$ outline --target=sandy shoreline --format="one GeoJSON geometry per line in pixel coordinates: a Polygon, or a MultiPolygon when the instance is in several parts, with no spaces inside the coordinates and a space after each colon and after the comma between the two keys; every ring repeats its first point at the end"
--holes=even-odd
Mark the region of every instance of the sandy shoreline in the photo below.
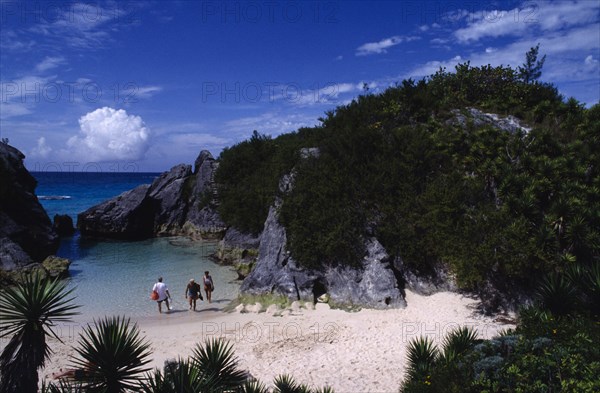
{"type": "MultiPolygon", "coordinates": [[[[315,310],[303,309],[285,312],[283,316],[276,316],[265,313],[224,313],[217,310],[225,304],[214,303],[210,305],[202,302],[197,313],[178,309],[171,313],[134,320],[151,343],[153,354],[152,367],[162,368],[165,360],[189,356],[196,344],[212,337],[227,338],[233,345],[241,367],[268,385],[280,374],[290,374],[298,381],[317,387],[329,385],[337,392],[397,392],[405,371],[406,346],[414,338],[425,334],[440,343],[448,332],[459,326],[469,325],[478,330],[480,338],[491,338],[500,331],[514,326],[495,322],[493,317],[485,317],[475,313],[474,307],[478,302],[455,293],[444,292],[425,297],[407,291],[407,308],[399,310],[363,310],[356,312],[332,310],[325,304],[318,304],[315,310]]],[[[41,376],[50,376],[52,372],[68,365],[82,325],[78,323],[63,327],[60,335],[66,343],[51,340],[51,347],[55,352],[41,376]]]]}

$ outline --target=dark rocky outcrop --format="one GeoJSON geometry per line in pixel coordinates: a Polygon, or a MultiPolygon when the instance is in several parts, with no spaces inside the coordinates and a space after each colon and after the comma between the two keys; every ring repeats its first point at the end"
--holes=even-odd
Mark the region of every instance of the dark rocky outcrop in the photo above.
{"type": "Polygon", "coordinates": [[[0,270],[0,282],[11,284],[22,281],[25,276],[37,276],[43,278],[65,278],[69,276],[69,269],[71,261],[67,259],[54,256],[48,256],[42,263],[31,263],[13,270],[0,270]]]}
{"type": "Polygon", "coordinates": [[[56,214],[53,219],[53,228],[59,236],[68,236],[72,235],[75,231],[72,218],[68,215],[60,215],[56,214]]]}
{"type": "MultiPolygon", "coordinates": [[[[242,283],[241,289],[242,293],[257,294],[272,293],[284,295],[291,299],[314,301],[320,296],[327,293],[333,306],[342,307],[397,308],[406,305],[390,264],[389,257],[377,239],[368,239],[366,244],[367,254],[362,261],[362,266],[357,268],[334,266],[327,266],[319,270],[306,269],[298,265],[286,248],[287,236],[285,228],[278,222],[278,211],[283,201],[277,196],[275,203],[270,209],[260,240],[258,256],[255,268],[242,283]]],[[[279,187],[282,193],[290,192],[293,182],[294,174],[283,177],[279,187]]]]}
{"type": "Polygon", "coordinates": [[[149,237],[153,234],[154,212],[153,202],[146,199],[150,185],[141,185],[110,200],[93,207],[78,215],[78,220],[77,225],[83,235],[102,236],[129,239],[139,239],[149,237]]]}
{"type": "Polygon", "coordinates": [[[226,229],[215,208],[215,190],[213,176],[218,165],[209,151],[202,151],[196,160],[193,173],[190,165],[181,164],[162,174],[150,185],[143,185],[93,207],[78,215],[77,225],[83,235],[127,239],[132,240],[164,235],[185,235],[201,238],[220,238],[226,229]]]}
{"type": "Polygon", "coordinates": [[[26,169],[23,164],[24,155],[18,150],[5,143],[0,143],[0,270],[7,272],[18,271],[29,265],[38,264],[50,255],[55,253],[59,244],[58,236],[53,230],[51,221],[35,195],[36,181],[26,169]]]}

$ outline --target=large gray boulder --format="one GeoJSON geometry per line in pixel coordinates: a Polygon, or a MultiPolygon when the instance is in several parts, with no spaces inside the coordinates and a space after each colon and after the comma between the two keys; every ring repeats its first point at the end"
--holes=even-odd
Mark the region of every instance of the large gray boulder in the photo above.
{"type": "Polygon", "coordinates": [[[325,272],[325,280],[330,298],[330,303],[346,305],[356,305],[369,308],[381,309],[406,307],[406,303],[390,263],[390,258],[385,249],[374,237],[366,241],[367,254],[363,259],[361,268],[339,267],[328,267],[325,272]]]}
{"type": "Polygon", "coordinates": [[[17,149],[5,143],[0,143],[0,270],[9,271],[17,270],[29,265],[40,262],[50,255],[55,253],[59,244],[58,236],[53,230],[50,219],[35,195],[36,181],[23,165],[24,155],[17,149]]]}
{"type": "Polygon", "coordinates": [[[77,226],[82,234],[90,236],[102,236],[125,239],[142,239],[151,236],[153,233],[155,202],[147,198],[150,187],[149,185],[140,185],[134,189],[125,192],[114,198],[93,207],[78,215],[77,226]]]}
{"type": "Polygon", "coordinates": [[[53,219],[53,227],[56,233],[60,236],[72,236],[75,231],[72,218],[68,215],[60,215],[56,214],[53,219]]]}
{"type": "Polygon", "coordinates": [[[225,225],[216,211],[213,201],[215,192],[214,175],[216,168],[215,161],[210,152],[202,151],[196,161],[193,173],[190,165],[180,164],[163,173],[150,185],[143,185],[93,207],[78,215],[77,225],[83,235],[129,239],[139,239],[164,235],[187,235],[201,238],[220,237],[225,230],[225,225]]]}

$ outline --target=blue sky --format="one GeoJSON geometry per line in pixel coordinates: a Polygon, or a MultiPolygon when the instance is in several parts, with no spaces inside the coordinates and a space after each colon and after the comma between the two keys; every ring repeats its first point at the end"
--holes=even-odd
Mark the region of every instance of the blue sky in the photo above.
{"type": "Polygon", "coordinates": [[[574,97],[589,106],[600,101],[600,7],[597,1],[372,1],[199,1],[99,2],[17,1],[0,0],[0,135],[26,154],[26,166],[32,170],[163,171],[178,163],[192,163],[202,148],[217,154],[224,148],[250,136],[253,130],[275,136],[305,126],[316,125],[323,113],[360,95],[365,82],[374,93],[406,78],[422,78],[442,67],[453,69],[456,64],[470,60],[472,65],[521,65],[528,49],[540,42],[540,53],[547,55],[541,80],[554,83],[562,94],[574,97]]]}

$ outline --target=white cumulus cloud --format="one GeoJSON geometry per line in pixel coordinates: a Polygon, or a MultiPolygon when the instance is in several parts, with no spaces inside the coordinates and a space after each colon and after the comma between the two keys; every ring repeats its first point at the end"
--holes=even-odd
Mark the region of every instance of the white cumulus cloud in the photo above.
{"type": "Polygon", "coordinates": [[[89,161],[99,161],[138,160],[143,158],[149,146],[150,134],[141,117],[127,114],[125,110],[118,110],[108,107],[102,107],[79,118],[80,134],[72,137],[67,142],[68,150],[74,157],[89,161]]]}
{"type": "Polygon", "coordinates": [[[52,148],[46,144],[46,140],[45,137],[40,137],[37,142],[37,146],[32,149],[31,154],[34,157],[43,158],[47,158],[50,153],[52,152],[52,148]]]}

